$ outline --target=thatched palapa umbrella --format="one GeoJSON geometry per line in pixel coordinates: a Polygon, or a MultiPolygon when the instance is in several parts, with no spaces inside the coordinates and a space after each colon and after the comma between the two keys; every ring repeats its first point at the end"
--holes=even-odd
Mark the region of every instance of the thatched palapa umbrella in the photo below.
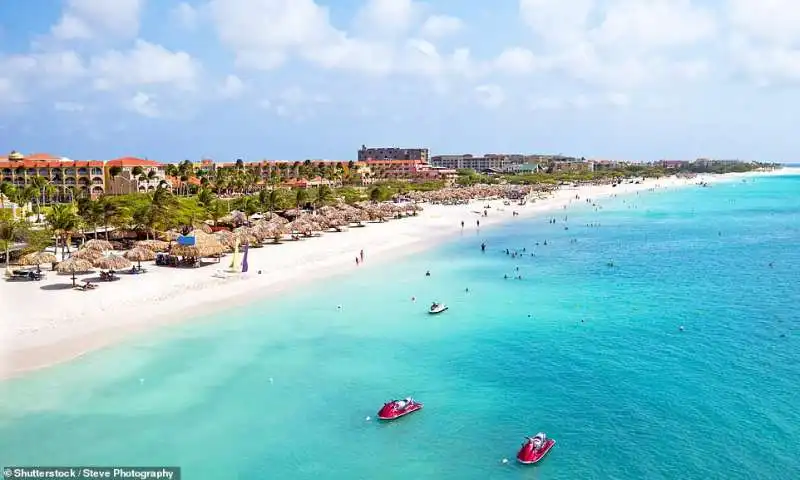
{"type": "Polygon", "coordinates": [[[236,240],[236,235],[228,230],[219,230],[212,235],[228,250],[233,250],[236,240]]]}
{"type": "Polygon", "coordinates": [[[104,251],[112,250],[113,248],[110,242],[103,240],[97,239],[93,239],[86,242],[82,247],[82,249],[86,249],[104,251]]]}
{"type": "Polygon", "coordinates": [[[135,247],[143,248],[147,249],[153,252],[164,252],[169,249],[170,243],[165,241],[157,240],[143,240],[135,243],[135,247]]]}
{"type": "Polygon", "coordinates": [[[122,270],[128,268],[130,268],[132,264],[129,260],[122,256],[112,254],[112,255],[105,256],[98,259],[93,262],[95,267],[107,270],[122,270]]]}
{"type": "Polygon", "coordinates": [[[154,251],[144,247],[139,246],[127,251],[123,254],[125,258],[131,261],[135,261],[138,263],[138,267],[141,268],[141,261],[151,261],[155,259],[156,255],[154,251]]]}
{"type": "Polygon", "coordinates": [[[39,265],[49,263],[53,263],[57,262],[57,257],[53,253],[47,252],[34,252],[23,256],[20,260],[20,265],[34,265],[38,267],[39,265]]]}
{"type": "Polygon", "coordinates": [[[88,260],[74,256],[56,265],[56,271],[60,273],[71,273],[73,286],[76,286],[76,273],[87,273],[93,270],[92,263],[88,260]]]}
{"type": "Polygon", "coordinates": [[[180,235],[180,233],[176,231],[172,230],[168,230],[170,231],[163,232],[159,235],[162,239],[168,242],[177,240],[177,239],[180,235]]]}
{"type": "Polygon", "coordinates": [[[77,258],[84,259],[90,262],[93,262],[103,256],[103,252],[99,250],[91,249],[82,249],[72,254],[70,258],[77,258]]]}
{"type": "Polygon", "coordinates": [[[195,245],[187,245],[173,244],[170,248],[170,254],[183,257],[187,257],[199,259],[199,258],[211,256],[225,252],[225,246],[213,235],[209,235],[200,230],[195,230],[186,235],[195,237],[195,245]]]}

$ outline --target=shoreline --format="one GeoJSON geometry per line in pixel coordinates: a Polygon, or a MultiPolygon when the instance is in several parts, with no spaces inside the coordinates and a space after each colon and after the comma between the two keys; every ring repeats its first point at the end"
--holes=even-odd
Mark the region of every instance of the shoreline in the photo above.
{"type": "Polygon", "coordinates": [[[282,244],[250,249],[250,272],[236,278],[220,279],[212,276],[218,269],[226,267],[230,257],[223,258],[221,262],[194,269],[179,269],[149,265],[149,273],[142,275],[121,275],[121,281],[101,284],[97,291],[81,292],[58,286],[71,283],[69,277],[49,272],[42,282],[6,283],[0,286],[3,300],[4,320],[0,326],[0,381],[73,360],[91,352],[108,347],[153,329],[220,312],[226,308],[237,307],[294,289],[315,280],[355,273],[355,256],[364,248],[367,268],[432,248],[461,233],[460,221],[466,221],[463,231],[475,232],[475,219],[481,220],[481,228],[489,228],[509,221],[540,216],[567,208],[579,194],[581,203],[587,198],[600,199],[652,190],[666,190],[695,186],[701,182],[716,183],[755,177],[799,173],[800,169],[785,168],[777,171],[718,175],[701,174],[693,178],[664,177],[658,180],[648,179],[639,184],[599,185],[560,188],[547,198],[522,206],[503,206],[502,200],[485,201],[476,200],[464,205],[447,206],[426,204],[418,216],[381,223],[370,223],[365,227],[282,244]],[[487,203],[492,205],[489,216],[481,217],[473,213],[487,203]],[[513,217],[511,211],[519,211],[519,217],[513,217]]]}

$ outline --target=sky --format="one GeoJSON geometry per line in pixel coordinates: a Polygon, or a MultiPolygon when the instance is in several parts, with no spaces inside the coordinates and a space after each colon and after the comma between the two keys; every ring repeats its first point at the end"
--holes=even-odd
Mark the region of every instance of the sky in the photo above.
{"type": "Polygon", "coordinates": [[[548,153],[621,160],[693,159],[698,157],[797,162],[800,89],[800,2],[793,0],[338,0],[0,0],[0,151],[45,152],[77,159],[106,159],[129,155],[169,162],[210,157],[218,161],[270,159],[354,159],[359,146],[428,147],[433,154],[548,153]]]}

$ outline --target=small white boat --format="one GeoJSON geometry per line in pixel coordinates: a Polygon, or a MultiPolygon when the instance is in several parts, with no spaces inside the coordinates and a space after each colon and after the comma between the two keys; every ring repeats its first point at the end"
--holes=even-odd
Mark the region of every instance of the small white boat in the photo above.
{"type": "Polygon", "coordinates": [[[429,310],[429,314],[438,314],[443,312],[447,310],[448,308],[446,305],[438,303],[433,303],[430,308],[429,310]]]}

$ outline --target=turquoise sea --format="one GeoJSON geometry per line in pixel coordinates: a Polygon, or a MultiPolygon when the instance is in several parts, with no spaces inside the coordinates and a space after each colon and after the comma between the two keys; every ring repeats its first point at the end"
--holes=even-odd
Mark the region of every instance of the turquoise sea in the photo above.
{"type": "Polygon", "coordinates": [[[563,212],[554,226],[544,218],[520,219],[479,232],[469,229],[449,242],[391,264],[369,265],[342,276],[318,281],[280,298],[253,299],[253,304],[166,328],[60,366],[0,384],[0,465],[181,465],[184,479],[783,479],[800,478],[800,290],[800,176],[785,176],[605,199],[598,210],[583,202],[563,212]],[[513,461],[523,437],[542,430],[558,441],[541,465],[522,467],[513,461]],[[391,424],[377,424],[375,414],[384,401],[409,394],[426,404],[423,410],[391,424]],[[451,309],[440,317],[425,314],[431,300],[445,301],[451,309]],[[505,249],[527,249],[524,256],[510,258],[505,249]]]}

